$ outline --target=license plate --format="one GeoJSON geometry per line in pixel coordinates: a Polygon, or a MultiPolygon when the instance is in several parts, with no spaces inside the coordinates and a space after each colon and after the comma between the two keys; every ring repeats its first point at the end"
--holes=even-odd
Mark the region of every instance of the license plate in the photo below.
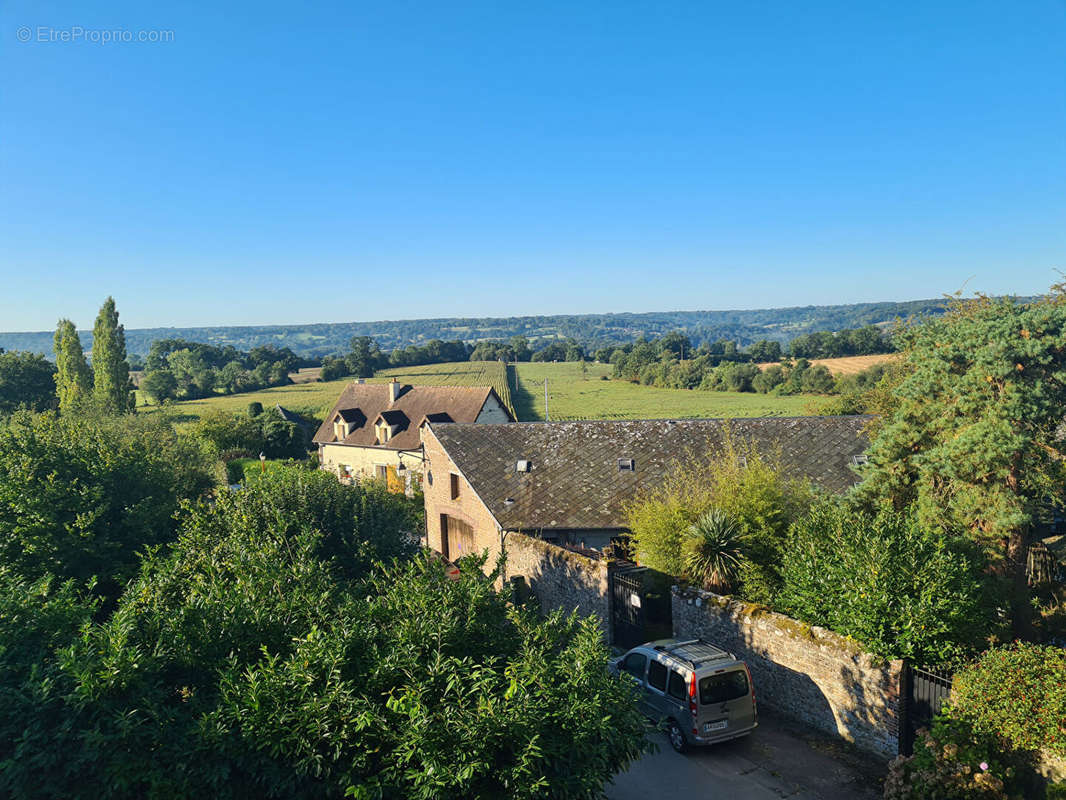
{"type": "Polygon", "coordinates": [[[704,724],[704,732],[711,732],[726,729],[729,721],[725,720],[704,724]]]}

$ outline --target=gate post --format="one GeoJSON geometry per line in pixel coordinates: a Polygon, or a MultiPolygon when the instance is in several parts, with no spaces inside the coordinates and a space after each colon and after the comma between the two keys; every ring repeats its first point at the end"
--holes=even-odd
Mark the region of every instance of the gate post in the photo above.
{"type": "Polygon", "coordinates": [[[899,683],[898,751],[900,755],[909,756],[913,755],[914,733],[912,729],[913,679],[912,667],[909,659],[903,659],[902,668],[900,672],[899,683]]]}

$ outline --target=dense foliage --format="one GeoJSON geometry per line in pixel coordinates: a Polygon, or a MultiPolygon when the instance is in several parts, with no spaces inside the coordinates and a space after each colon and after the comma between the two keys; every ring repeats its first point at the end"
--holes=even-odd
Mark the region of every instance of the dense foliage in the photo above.
{"type": "Polygon", "coordinates": [[[92,375],[88,365],[80,338],[73,323],[68,319],[61,319],[58,323],[53,342],[57,370],[55,380],[60,411],[67,412],[86,403],[92,392],[92,375]]]}
{"type": "Polygon", "coordinates": [[[197,497],[217,480],[212,459],[198,443],[177,435],[167,423],[159,419],[105,416],[87,412],[65,415],[18,412],[0,426],[0,564],[31,580],[51,574],[62,580],[73,578],[82,583],[95,575],[101,580],[101,590],[113,598],[119,586],[135,572],[138,550],[173,539],[175,532],[174,514],[181,499],[197,497]]]}
{"type": "Polygon", "coordinates": [[[682,541],[682,555],[686,574],[707,588],[720,593],[729,592],[735,580],[742,556],[740,541],[741,532],[736,520],[717,508],[712,508],[696,520],[688,529],[682,541]]]}
{"type": "Polygon", "coordinates": [[[124,326],[119,323],[119,318],[114,299],[109,296],[101,307],[94,325],[92,344],[93,400],[99,409],[108,413],[123,413],[134,406],[133,386],[129,373],[129,367],[126,361],[126,348],[124,326]]]}
{"type": "Polygon", "coordinates": [[[782,571],[783,585],[776,607],[792,616],[854,638],[870,651],[889,658],[907,657],[923,664],[937,664],[964,656],[980,648],[992,629],[994,617],[982,585],[982,561],[965,542],[949,542],[912,516],[885,510],[875,515],[847,509],[842,503],[829,501],[818,504],[809,515],[794,524],[785,549],[782,571]]]}
{"type": "Polygon", "coordinates": [[[1066,757],[1066,651],[1059,647],[1017,643],[1010,647],[989,650],[977,661],[956,675],[952,698],[957,713],[971,721],[975,730],[980,733],[999,736],[1017,750],[1045,750],[1066,757]]]}
{"type": "Polygon", "coordinates": [[[156,404],[169,399],[192,399],[219,394],[230,394],[287,384],[289,373],[304,364],[304,360],[294,354],[290,349],[270,345],[254,347],[250,352],[241,352],[230,346],[220,347],[173,338],[153,341],[145,365],[145,371],[140,387],[156,404]]]}
{"type": "Polygon", "coordinates": [[[909,328],[897,335],[904,346],[905,375],[895,388],[895,407],[869,448],[870,467],[862,494],[871,507],[890,504],[898,509],[913,508],[922,525],[949,537],[964,533],[985,547],[1012,581],[1012,601],[1015,629],[1022,633],[1030,627],[1031,606],[1025,572],[1030,532],[1048,505],[1061,501],[1066,483],[1066,457],[1059,434],[1066,405],[1066,294],[1055,286],[1048,296],[1029,302],[985,298],[953,304],[946,315],[909,328]]]}
{"type": "Polygon", "coordinates": [[[690,526],[710,511],[717,510],[734,521],[739,531],[738,542],[742,556],[737,571],[736,593],[751,600],[770,604],[780,585],[779,567],[785,539],[790,523],[804,514],[812,501],[812,491],[806,483],[789,478],[783,472],[778,454],[760,452],[749,442],[727,434],[722,451],[678,463],[660,487],[640,495],[627,508],[627,518],[637,556],[643,564],[669,575],[681,576],[686,574],[683,544],[690,526]]]}
{"type": "Polygon", "coordinates": [[[0,694],[0,792],[11,797],[337,797],[394,798],[597,797],[608,778],[644,747],[644,728],[630,683],[610,677],[597,625],[557,615],[546,620],[509,604],[475,562],[451,581],[438,560],[423,556],[411,560],[417,541],[401,534],[416,524],[409,501],[372,484],[348,488],[321,471],[277,470],[239,492],[220,494],[215,505],[186,506],[179,539],[171,551],[152,550],[110,619],[88,625],[91,610],[70,586],[0,592],[0,666],[3,682],[19,690],[0,694]],[[21,624],[32,617],[31,638],[23,644],[21,624]],[[373,567],[376,561],[396,558],[394,567],[373,567]]]}
{"type": "Polygon", "coordinates": [[[930,729],[921,731],[911,757],[899,757],[892,762],[885,783],[884,800],[1024,800],[1030,800],[1043,796],[1039,781],[1035,780],[1029,759],[1023,754],[1011,751],[999,737],[978,733],[968,721],[949,712],[936,716],[930,729]]]}
{"type": "Polygon", "coordinates": [[[260,453],[271,459],[293,458],[302,459],[307,458],[311,434],[308,429],[283,419],[276,409],[272,408],[255,415],[246,412],[232,413],[213,411],[203,414],[190,430],[193,436],[209,444],[225,462],[235,457],[246,456],[258,457],[260,453]]]}
{"type": "Polygon", "coordinates": [[[37,411],[49,410],[58,407],[58,399],[56,394],[55,367],[40,355],[26,352],[4,352],[0,349],[0,417],[20,408],[37,411]]]}

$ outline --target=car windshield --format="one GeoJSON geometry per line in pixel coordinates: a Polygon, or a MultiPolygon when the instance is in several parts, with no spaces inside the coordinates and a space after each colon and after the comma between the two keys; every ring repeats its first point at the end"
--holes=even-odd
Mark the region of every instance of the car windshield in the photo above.
{"type": "Polygon", "coordinates": [[[747,695],[749,691],[747,676],[745,670],[741,669],[708,676],[700,679],[699,683],[700,703],[706,705],[720,703],[738,699],[747,695]]]}

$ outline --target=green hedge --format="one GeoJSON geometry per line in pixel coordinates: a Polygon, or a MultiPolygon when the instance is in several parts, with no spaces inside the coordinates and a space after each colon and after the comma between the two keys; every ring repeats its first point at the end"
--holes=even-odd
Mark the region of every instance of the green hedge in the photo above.
{"type": "Polygon", "coordinates": [[[972,720],[976,731],[1000,735],[1019,750],[1045,750],[1060,756],[1066,756],[1066,650],[1059,647],[1018,643],[1010,647],[990,650],[976,663],[957,675],[953,695],[953,702],[957,710],[972,720]]]}
{"type": "Polygon", "coordinates": [[[873,516],[849,509],[838,502],[827,501],[815,507],[809,516],[793,525],[785,550],[782,570],[783,586],[776,607],[793,617],[855,638],[867,649],[886,658],[910,658],[925,664],[943,663],[977,652],[987,639],[992,618],[981,579],[981,563],[962,543],[945,541],[944,537],[919,524],[913,517],[885,511],[873,516]]]}

